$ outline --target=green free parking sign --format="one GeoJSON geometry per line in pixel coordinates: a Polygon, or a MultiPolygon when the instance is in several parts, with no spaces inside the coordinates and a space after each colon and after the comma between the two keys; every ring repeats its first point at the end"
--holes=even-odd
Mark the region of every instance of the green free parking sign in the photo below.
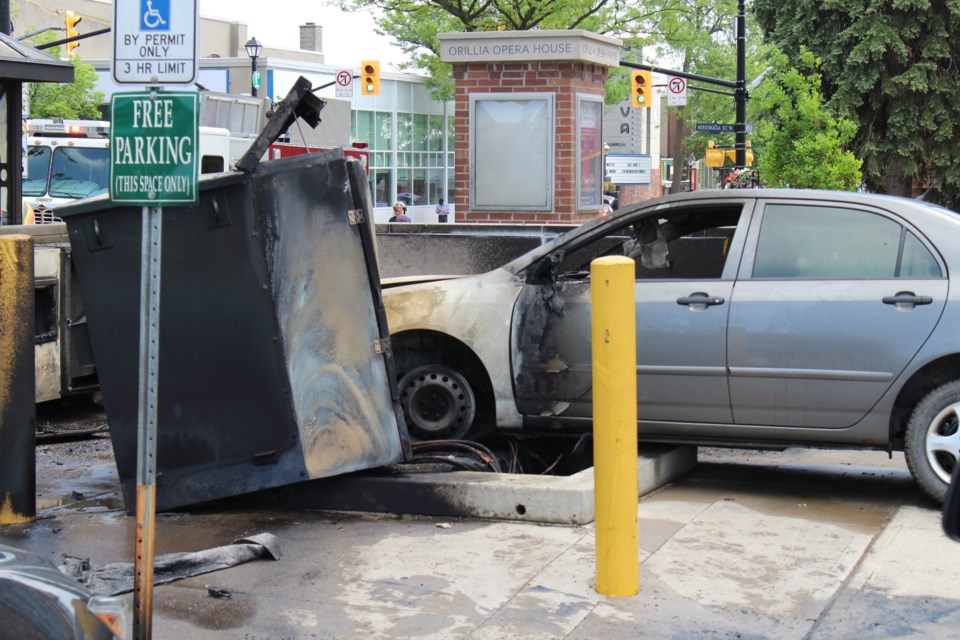
{"type": "Polygon", "coordinates": [[[111,101],[112,121],[111,127],[110,196],[114,202],[152,206],[197,204],[198,198],[198,123],[199,95],[194,92],[146,91],[114,94],[111,101]]]}

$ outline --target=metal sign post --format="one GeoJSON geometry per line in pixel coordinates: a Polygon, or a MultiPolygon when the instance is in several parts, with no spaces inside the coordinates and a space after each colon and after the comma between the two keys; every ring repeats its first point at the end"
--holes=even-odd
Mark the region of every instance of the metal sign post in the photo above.
{"type": "Polygon", "coordinates": [[[135,562],[133,638],[147,640],[152,637],[152,608],[156,490],[156,446],[157,438],[162,205],[186,205],[198,202],[198,94],[185,92],[160,93],[158,84],[191,84],[197,76],[199,18],[197,0],[114,0],[112,76],[116,82],[151,85],[152,91],[112,96],[110,196],[114,202],[143,205],[141,279],[140,346],[135,562]]]}
{"type": "Polygon", "coordinates": [[[156,480],[156,447],[159,338],[162,207],[144,206],[143,211],[141,278],[140,350],[137,469],[135,558],[134,567],[134,606],[133,637],[137,640],[149,640],[152,635],[152,603],[154,564],[154,535],[156,480]]]}
{"type": "Polygon", "coordinates": [[[113,120],[111,128],[110,197],[115,202],[144,205],[141,260],[140,363],[138,395],[138,450],[136,506],[137,511],[133,635],[137,640],[149,640],[152,632],[152,601],[156,480],[156,458],[161,254],[162,204],[194,204],[198,198],[198,125],[199,95],[191,92],[162,92],[155,88],[148,92],[114,94],[111,103],[113,120]]]}

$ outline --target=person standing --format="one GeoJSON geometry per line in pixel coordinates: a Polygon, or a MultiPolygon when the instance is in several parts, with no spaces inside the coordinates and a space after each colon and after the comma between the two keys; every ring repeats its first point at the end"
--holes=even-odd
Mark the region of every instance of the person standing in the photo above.
{"type": "Polygon", "coordinates": [[[438,204],[436,208],[436,212],[438,219],[438,223],[447,223],[448,219],[449,211],[449,206],[445,204],[444,199],[440,197],[438,204]]]}
{"type": "Polygon", "coordinates": [[[393,216],[389,220],[390,223],[411,222],[411,218],[406,215],[406,206],[402,203],[397,202],[394,206],[393,209],[393,216]]]}

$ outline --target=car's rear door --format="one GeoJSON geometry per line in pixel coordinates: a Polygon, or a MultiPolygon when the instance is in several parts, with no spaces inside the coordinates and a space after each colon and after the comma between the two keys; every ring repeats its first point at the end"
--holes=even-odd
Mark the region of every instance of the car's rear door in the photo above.
{"type": "Polygon", "coordinates": [[[728,352],[730,390],[734,421],[739,425],[762,425],[838,429],[853,425],[868,412],[921,347],[937,323],[945,303],[948,286],[945,268],[930,244],[904,221],[890,213],[851,203],[841,204],[807,200],[771,200],[759,203],[747,240],[743,266],[733,291],[729,317],[728,352]]]}

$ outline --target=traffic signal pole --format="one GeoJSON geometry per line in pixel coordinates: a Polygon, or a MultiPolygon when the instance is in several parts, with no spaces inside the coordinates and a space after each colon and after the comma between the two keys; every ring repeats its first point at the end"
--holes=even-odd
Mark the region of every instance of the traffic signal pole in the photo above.
{"type": "MultiPolygon", "coordinates": [[[[733,95],[735,102],[735,122],[734,126],[735,140],[735,164],[737,169],[746,168],[746,104],[748,97],[746,81],[746,43],[745,0],[738,0],[738,12],[735,22],[735,31],[737,62],[737,81],[724,80],[691,73],[661,68],[650,65],[624,61],[619,62],[621,67],[646,70],[714,85],[734,90],[732,94],[722,91],[698,88],[707,91],[729,95],[733,95]]],[[[689,87],[694,89],[698,87],[689,87]]]]}
{"type": "Polygon", "coordinates": [[[33,48],[40,50],[49,48],[61,45],[104,34],[112,32],[110,27],[109,27],[74,36],[38,45],[33,48]]]}
{"type": "Polygon", "coordinates": [[[747,99],[745,51],[746,36],[745,17],[745,0],[738,0],[738,13],[735,24],[736,28],[737,64],[737,75],[735,93],[736,119],[734,124],[735,142],[735,168],[741,169],[746,167],[746,103],[747,99]]]}

